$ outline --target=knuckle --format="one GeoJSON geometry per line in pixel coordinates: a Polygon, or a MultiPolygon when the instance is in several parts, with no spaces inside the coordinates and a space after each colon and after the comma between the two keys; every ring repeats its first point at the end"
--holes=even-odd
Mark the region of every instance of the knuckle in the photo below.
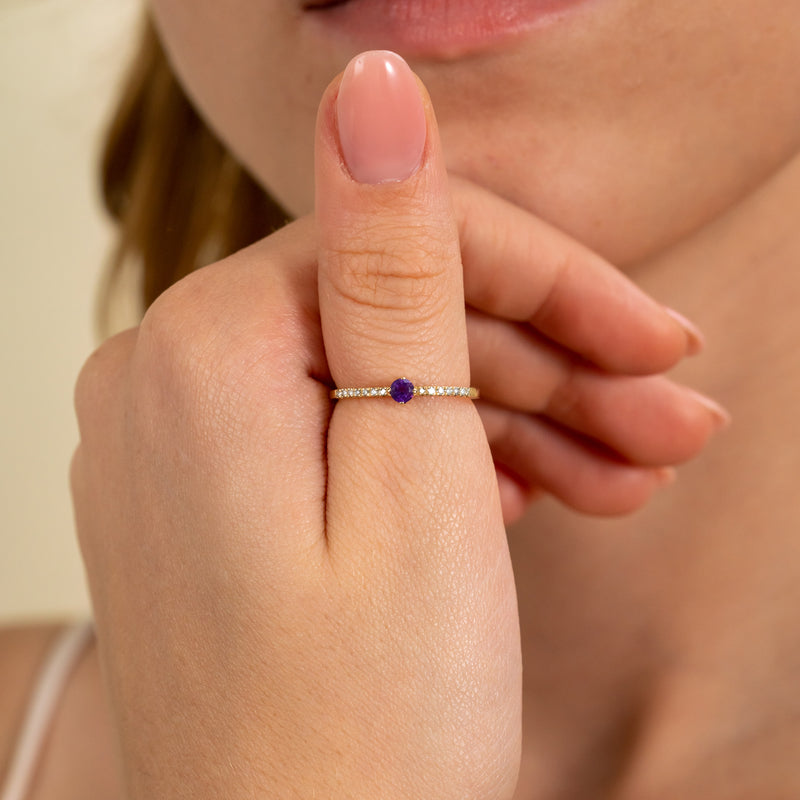
{"type": "Polygon", "coordinates": [[[201,442],[200,449],[210,447],[212,442],[245,442],[251,433],[253,419],[268,424],[273,418],[264,413],[268,400],[276,395],[265,391],[266,384],[285,383],[307,375],[297,368],[298,361],[305,356],[306,331],[314,322],[314,311],[298,302],[296,287],[280,277],[282,271],[250,256],[229,259],[191,274],[162,293],[150,306],[136,330],[107,341],[88,359],[75,385],[75,405],[82,437],[90,439],[94,448],[109,431],[135,440],[143,451],[160,448],[167,433],[178,442],[201,442]]]}
{"type": "Polygon", "coordinates": [[[197,324],[203,318],[208,292],[204,281],[193,274],[172,285],[157,298],[147,310],[142,320],[140,327],[142,345],[148,347],[148,356],[158,356],[162,354],[173,355],[185,347],[190,346],[197,340],[197,332],[203,328],[197,324]]]}
{"type": "Polygon", "coordinates": [[[256,402],[267,378],[285,373],[287,360],[296,350],[297,342],[289,342],[288,332],[298,329],[292,305],[280,286],[264,286],[263,276],[271,270],[260,270],[258,276],[248,269],[239,269],[235,262],[215,266],[189,276],[163,293],[147,312],[141,327],[141,353],[137,363],[137,382],[159,406],[158,411],[191,420],[202,428],[234,424],[233,417],[243,414],[246,403],[256,402]]]}
{"type": "Polygon", "coordinates": [[[138,336],[138,330],[134,328],[122,332],[108,339],[87,358],[79,373],[74,386],[73,399],[76,416],[82,432],[85,428],[85,423],[94,419],[99,409],[108,404],[110,394],[115,391],[119,384],[121,374],[127,367],[138,336]]]}
{"type": "Polygon", "coordinates": [[[334,289],[354,306],[392,312],[404,312],[424,308],[432,302],[437,302],[448,271],[452,268],[452,254],[446,244],[429,231],[422,232],[408,228],[390,231],[372,229],[352,237],[335,249],[327,252],[327,272],[334,289]]]}
{"type": "Polygon", "coordinates": [[[136,362],[136,389],[152,407],[152,411],[164,419],[180,417],[186,420],[200,416],[202,408],[208,406],[208,396],[213,393],[213,384],[225,359],[220,322],[206,313],[202,286],[198,287],[197,281],[183,286],[177,284],[160,297],[149,309],[142,323],[140,352],[136,362]]]}
{"type": "Polygon", "coordinates": [[[142,322],[140,342],[134,365],[134,378],[132,383],[138,399],[137,404],[140,409],[149,408],[166,419],[166,415],[184,414],[191,410],[193,404],[186,401],[194,394],[194,387],[201,379],[203,368],[202,344],[198,335],[197,326],[191,319],[192,315],[180,301],[182,293],[174,293],[168,296],[163,295],[151,306],[142,322]]]}

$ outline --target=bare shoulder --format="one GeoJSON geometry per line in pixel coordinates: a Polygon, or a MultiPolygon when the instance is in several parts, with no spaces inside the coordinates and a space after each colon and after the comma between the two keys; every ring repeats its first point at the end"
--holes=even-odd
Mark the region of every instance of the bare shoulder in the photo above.
{"type": "MultiPolygon", "coordinates": [[[[59,699],[42,751],[29,797],[33,800],[74,800],[87,797],[115,798],[120,796],[114,755],[112,730],[102,683],[96,649],[91,642],[81,654],[69,676],[59,699]]],[[[55,640],[64,628],[63,624],[0,629],[0,783],[8,769],[12,752],[40,671],[55,640]]]]}
{"type": "Polygon", "coordinates": [[[7,771],[12,749],[23,720],[26,707],[35,683],[38,671],[61,627],[57,624],[8,627],[0,627],[0,781],[7,771]]]}

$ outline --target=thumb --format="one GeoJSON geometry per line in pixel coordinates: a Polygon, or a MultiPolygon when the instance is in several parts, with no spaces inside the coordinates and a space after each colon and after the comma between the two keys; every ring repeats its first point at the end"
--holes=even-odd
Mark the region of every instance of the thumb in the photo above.
{"type": "Polygon", "coordinates": [[[470,497],[484,525],[494,525],[496,485],[491,460],[479,418],[469,398],[446,393],[449,387],[469,387],[469,364],[459,244],[434,115],[427,93],[402,58],[388,51],[372,51],[356,57],[323,97],[317,124],[316,171],[320,315],[326,353],[333,381],[339,388],[388,387],[401,376],[419,387],[442,387],[443,396],[416,396],[404,406],[385,396],[337,400],[328,434],[328,524],[336,524],[337,501],[342,500],[342,514],[352,516],[354,508],[376,507],[381,520],[365,519],[371,530],[391,526],[386,505],[396,501],[405,527],[419,525],[431,532],[434,516],[452,521],[465,512],[464,497],[470,497]]]}
{"type": "MultiPolygon", "coordinates": [[[[401,404],[385,396],[336,399],[327,430],[326,554],[346,604],[335,620],[356,656],[359,676],[369,675],[397,724],[391,734],[394,762],[414,765],[415,790],[402,796],[430,796],[435,781],[442,796],[510,796],[516,781],[520,750],[521,664],[515,589],[490,450],[475,406],[467,396],[423,395],[401,404]]],[[[399,55],[372,51],[356,58],[324,96],[317,126],[317,209],[320,312],[325,349],[332,376],[338,387],[385,387],[402,375],[422,386],[470,386],[460,251],[435,121],[428,96],[399,55]]]]}
{"type": "Polygon", "coordinates": [[[404,376],[419,384],[468,385],[469,371],[460,251],[434,115],[426,92],[401,57],[386,50],[361,54],[349,64],[337,89],[335,82],[323,101],[318,129],[317,168],[317,217],[320,233],[320,296],[324,340],[330,369],[337,386],[372,386],[404,376]]]}

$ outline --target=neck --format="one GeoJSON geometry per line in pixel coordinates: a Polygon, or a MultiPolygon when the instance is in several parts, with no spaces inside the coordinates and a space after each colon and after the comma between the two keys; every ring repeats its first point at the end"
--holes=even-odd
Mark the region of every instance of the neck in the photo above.
{"type": "Polygon", "coordinates": [[[652,519],[659,519],[661,527],[703,533],[709,530],[730,533],[800,528],[800,510],[793,481],[800,472],[800,457],[797,403],[800,392],[800,227],[797,222],[800,205],[800,157],[795,158],[750,196],[700,232],[659,257],[638,266],[633,277],[650,293],[694,319],[707,336],[708,348],[701,357],[688,360],[675,371],[675,377],[717,398],[733,414],[733,427],[717,438],[700,458],[681,469],[679,485],[647,509],[652,519]]]}
{"type": "MultiPolygon", "coordinates": [[[[800,474],[800,425],[797,408],[800,386],[800,161],[798,157],[729,212],[670,250],[629,271],[648,293],[692,318],[707,335],[707,351],[676,368],[674,377],[714,396],[732,412],[733,426],[715,439],[698,459],[680,468],[678,484],[657,494],[644,511],[623,519],[593,520],[570,513],[548,501],[539,502],[509,536],[518,589],[526,678],[526,752],[519,798],[534,796],[549,784],[560,785],[583,763],[598,769],[573,780],[576,796],[596,796],[611,770],[630,770],[631,748],[640,747],[642,735],[650,742],[638,762],[657,785],[660,760],[667,752],[666,775],[675,770],[674,756],[690,771],[706,746],[720,748],[737,724],[732,698],[748,696],[743,688],[751,677],[774,669],[774,647],[753,647],[753,642],[786,641],[800,648],[800,635],[781,627],[780,612],[764,587],[782,587],[800,604],[800,564],[794,555],[800,516],[795,477],[800,474]],[[703,679],[708,672],[717,690],[709,695],[703,679]],[[585,755],[597,751],[595,762],[585,755]]],[[[756,696],[757,707],[770,710],[785,701],[756,696]]]]}
{"type": "Polygon", "coordinates": [[[704,330],[710,346],[704,356],[681,366],[675,375],[715,395],[734,408],[745,403],[745,413],[757,402],[774,405],[768,391],[754,392],[753,377],[758,376],[773,388],[788,381],[796,383],[796,373],[783,368],[790,363],[796,365],[800,341],[800,316],[797,312],[800,290],[800,157],[796,157],[751,195],[690,238],[630,271],[633,278],[647,291],[691,317],[704,330]]]}

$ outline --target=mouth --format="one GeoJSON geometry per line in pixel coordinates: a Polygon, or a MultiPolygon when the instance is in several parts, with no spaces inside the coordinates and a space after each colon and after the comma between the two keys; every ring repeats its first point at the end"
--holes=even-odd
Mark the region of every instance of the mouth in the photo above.
{"type": "Polygon", "coordinates": [[[311,24],[320,28],[323,35],[344,40],[354,52],[366,49],[390,49],[407,56],[447,60],[504,45],[532,29],[543,28],[567,16],[570,11],[599,0],[303,0],[302,8],[311,24]]]}
{"type": "Polygon", "coordinates": [[[311,11],[323,9],[346,4],[350,0],[310,0],[307,2],[303,3],[302,7],[304,11],[311,11]]]}

